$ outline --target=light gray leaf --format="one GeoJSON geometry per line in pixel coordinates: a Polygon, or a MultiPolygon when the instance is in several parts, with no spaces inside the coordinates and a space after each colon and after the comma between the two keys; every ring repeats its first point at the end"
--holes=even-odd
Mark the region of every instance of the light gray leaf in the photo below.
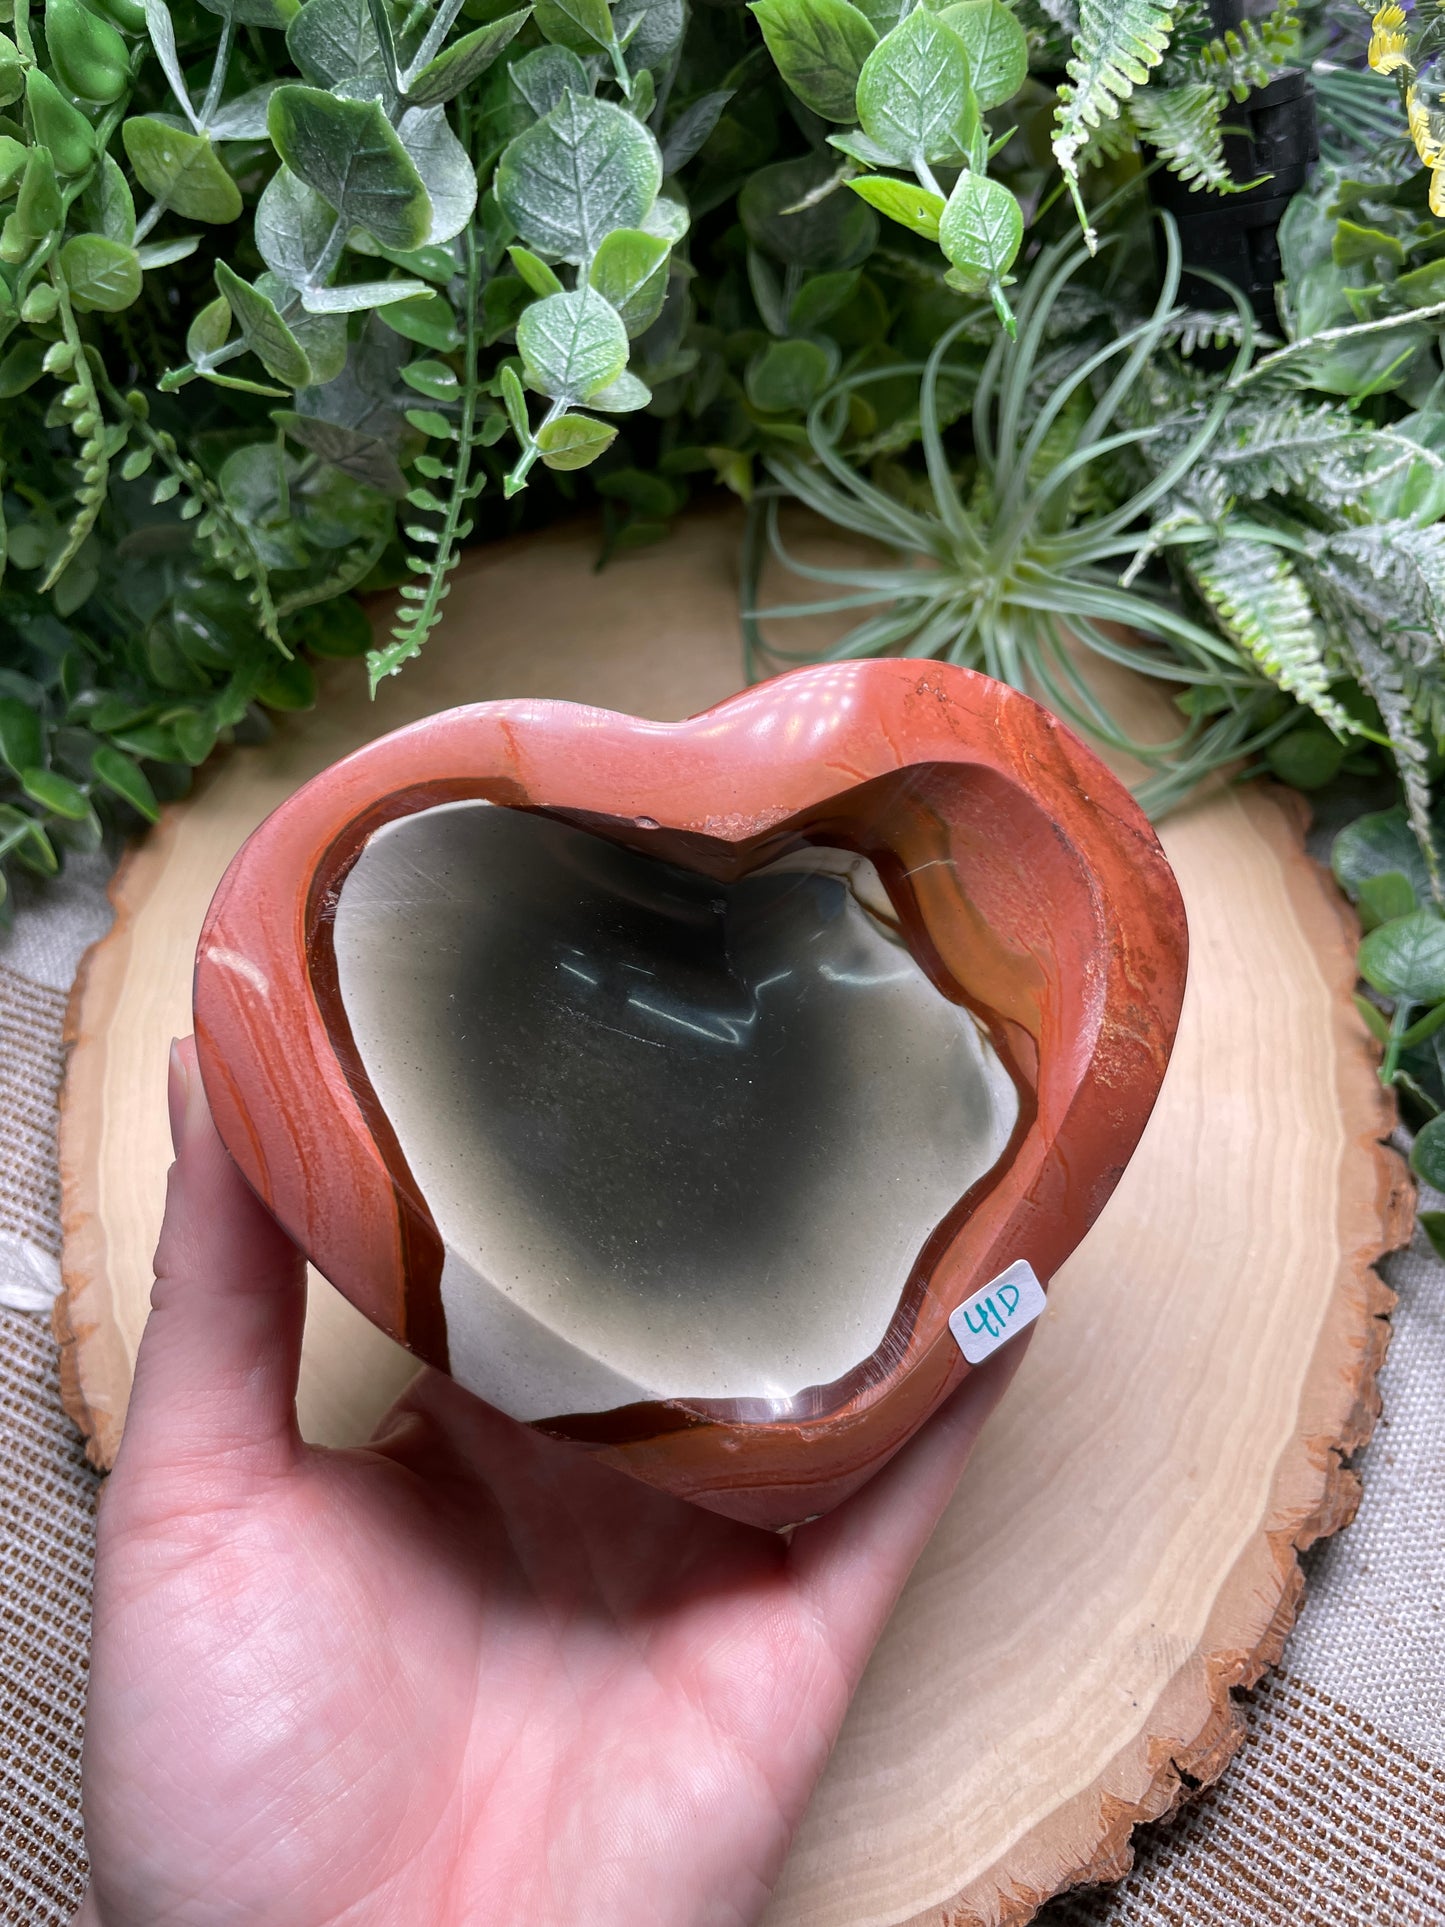
{"type": "Polygon", "coordinates": [[[621,107],[568,92],[550,114],[512,141],[498,163],[494,187],[500,204],[525,242],[535,249],[581,265],[589,261],[606,235],[618,228],[644,228],[662,179],[661,155],[654,137],[621,107]]]}
{"type": "Polygon", "coordinates": [[[328,287],[308,287],[301,291],[302,303],[307,312],[314,315],[341,315],[373,309],[429,292],[426,283],[412,279],[393,279],[328,287]]]}
{"type": "Polygon", "coordinates": [[[641,223],[642,231],[673,246],[682,240],[688,232],[690,220],[687,210],[681,203],[669,197],[659,195],[641,223]]]}
{"type": "Polygon", "coordinates": [[[681,43],[686,21],[685,0],[617,0],[612,16],[617,37],[625,45],[627,66],[632,71],[654,70],[662,66],[681,43]]]}
{"type": "Polygon", "coordinates": [[[190,257],[196,250],[200,239],[199,235],[186,235],[163,242],[140,245],[136,252],[142,271],[149,271],[173,264],[190,257]]]}
{"type": "Polygon", "coordinates": [[[408,109],[396,130],[426,189],[432,205],[432,223],[423,241],[429,245],[445,244],[463,231],[476,208],[478,179],[463,147],[450,127],[442,106],[408,109]]]}
{"type": "Polygon", "coordinates": [[[345,473],[393,498],[399,498],[406,493],[407,483],[394,454],[386,441],[379,436],[290,410],[276,410],[273,417],[298,444],[339,468],[345,473]]]}
{"type": "Polygon", "coordinates": [[[267,267],[282,280],[301,290],[315,282],[337,222],[337,216],[324,199],[283,164],[275,173],[260,197],[253,226],[257,247],[267,267]]]}
{"type": "Polygon", "coordinates": [[[364,78],[380,83],[386,80],[386,64],[371,16],[369,0],[306,0],[285,34],[289,53],[306,78],[326,88],[351,79],[364,78]]]}
{"type": "Polygon", "coordinates": [[[271,96],[279,82],[268,82],[241,95],[217,108],[208,122],[206,129],[215,140],[255,140],[268,138],[267,112],[271,96]]]}
{"type": "Polygon", "coordinates": [[[653,396],[646,384],[628,371],[624,371],[605,387],[591,391],[587,398],[588,405],[604,413],[633,412],[647,406],[653,396]]]}
{"type": "Polygon", "coordinates": [[[724,108],[733,97],[735,89],[724,89],[705,94],[688,104],[667,129],[662,141],[664,176],[674,174],[697,154],[711,134],[724,108]]]}
{"type": "Polygon", "coordinates": [[[566,48],[549,45],[535,50],[513,64],[509,72],[510,84],[540,120],[558,105],[569,90],[580,97],[588,97],[592,91],[592,84],[587,71],[578,55],[566,48]]]}
{"type": "Polygon", "coordinates": [[[550,398],[566,403],[585,400],[614,383],[625,370],[628,350],[625,326],[607,301],[589,286],[536,301],[523,312],[517,324],[517,343],[530,381],[550,398]]]}
{"type": "Polygon", "coordinates": [[[148,34],[159,62],[172,91],[191,125],[197,131],[201,131],[201,125],[191,101],[178,56],[174,27],[166,0],[145,0],[144,9],[148,34]]]}
{"type": "MultiPolygon", "coordinates": [[[[292,171],[314,188],[347,222],[364,227],[385,245],[406,249],[427,241],[434,214],[416,163],[376,100],[347,99],[317,88],[288,84],[279,86],[270,103],[268,125],[273,145],[292,171]]],[[[475,179],[470,182],[471,198],[475,195],[475,179]]]]}

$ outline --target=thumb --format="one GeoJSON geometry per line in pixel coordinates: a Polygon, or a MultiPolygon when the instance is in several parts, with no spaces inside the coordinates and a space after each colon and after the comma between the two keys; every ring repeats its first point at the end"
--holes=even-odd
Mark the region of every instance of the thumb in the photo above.
{"type": "Polygon", "coordinates": [[[205,1098],[191,1038],[172,1046],[168,1091],[175,1159],[170,1171],[165,1217],[156,1256],[151,1308],[139,1351],[119,1463],[130,1469],[244,1455],[259,1469],[284,1466],[300,1450],[294,1409],[305,1307],[305,1264],[299,1253],[248,1187],[220,1141],[205,1098]]]}

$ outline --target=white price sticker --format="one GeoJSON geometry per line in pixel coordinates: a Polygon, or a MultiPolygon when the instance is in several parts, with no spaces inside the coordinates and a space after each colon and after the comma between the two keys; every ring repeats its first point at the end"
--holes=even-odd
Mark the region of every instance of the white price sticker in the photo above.
{"type": "Polygon", "coordinates": [[[957,1307],[949,1319],[950,1328],[969,1364],[979,1364],[1035,1320],[1045,1308],[1047,1300],[1043,1289],[1031,1265],[1020,1259],[957,1307]]]}

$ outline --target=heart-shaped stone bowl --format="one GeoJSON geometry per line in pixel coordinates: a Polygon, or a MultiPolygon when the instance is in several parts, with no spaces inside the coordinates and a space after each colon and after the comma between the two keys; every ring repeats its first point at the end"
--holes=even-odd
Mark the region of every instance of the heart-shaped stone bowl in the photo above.
{"type": "Polygon", "coordinates": [[[1020,1260],[1046,1282],[1095,1221],[1140,1137],[1164,1077],[1182,998],[1188,941],[1179,889],[1148,823],[1118,780],[1047,710],[1003,685],[958,668],[879,660],[796,670],[675,725],[551,702],[496,702],[444,713],[374,742],[307,784],[260,827],[232,863],[210,907],[197,954],[194,1015],[201,1073],[222,1138],[251,1185],[319,1270],[387,1333],[497,1407],[666,1491],[759,1526],[780,1527],[831,1509],[885,1463],[971,1369],[949,1318],[1020,1260]]]}

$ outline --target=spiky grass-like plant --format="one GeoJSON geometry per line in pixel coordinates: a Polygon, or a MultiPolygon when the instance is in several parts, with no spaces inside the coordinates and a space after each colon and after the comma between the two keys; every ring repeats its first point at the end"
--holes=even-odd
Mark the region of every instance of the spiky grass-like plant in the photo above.
{"type": "MultiPolygon", "coordinates": [[[[762,624],[873,608],[826,653],[830,660],[886,653],[935,658],[979,669],[1041,698],[1102,746],[1131,755],[1152,771],[1139,794],[1149,809],[1168,808],[1210,771],[1260,748],[1286,724],[1262,678],[1223,637],[1188,617],[1166,586],[1154,586],[1129,560],[1210,539],[1196,515],[1158,518],[1156,512],[1204,457],[1228,412],[1227,381],[1180,435],[1167,461],[1131,491],[1094,487],[1106,466],[1115,484],[1129,451],[1160,432],[1161,424],[1120,425],[1126,399],[1176,325],[1180,260],[1177,233],[1166,216],[1167,260],[1161,291],[1150,317],[1090,350],[1062,359],[1047,353],[1055,307],[1089,257],[1086,247],[1053,246],[1038,257],[1019,303],[1018,341],[995,338],[971,404],[971,484],[965,493],[940,427],[939,391],[957,342],[975,315],[969,310],[941,337],[925,363],[845,377],[816,403],[809,418],[811,453],[770,458],[776,488],[760,492],[751,512],[744,562],[744,636],[751,673],[816,656],[766,642],[762,624]],[[922,504],[892,494],[851,464],[842,444],[849,399],[875,380],[917,375],[927,488],[922,504]],[[1110,712],[1079,663],[1083,651],[1209,698],[1168,742],[1139,742],[1110,712]],[[840,528],[896,550],[899,562],[879,568],[820,567],[789,552],[782,538],[778,506],[792,497],[840,528]],[[834,592],[815,600],[760,607],[760,578],[768,550],[791,571],[834,592]]],[[[1248,308],[1236,297],[1240,318],[1233,373],[1243,374],[1255,334],[1248,308]]]]}

